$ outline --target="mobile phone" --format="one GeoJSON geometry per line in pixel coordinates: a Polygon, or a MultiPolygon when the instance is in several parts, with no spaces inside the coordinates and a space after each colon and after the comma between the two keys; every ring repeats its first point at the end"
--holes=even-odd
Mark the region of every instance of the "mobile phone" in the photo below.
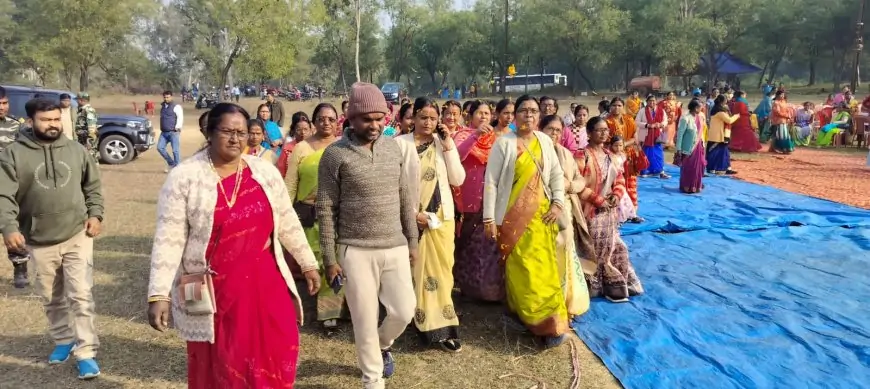
{"type": "Polygon", "coordinates": [[[436,126],[436,131],[441,140],[446,140],[447,135],[443,124],[440,124],[436,126]]]}
{"type": "Polygon", "coordinates": [[[343,286],[343,280],[341,275],[336,275],[330,283],[331,288],[335,294],[338,294],[341,289],[343,286]]]}

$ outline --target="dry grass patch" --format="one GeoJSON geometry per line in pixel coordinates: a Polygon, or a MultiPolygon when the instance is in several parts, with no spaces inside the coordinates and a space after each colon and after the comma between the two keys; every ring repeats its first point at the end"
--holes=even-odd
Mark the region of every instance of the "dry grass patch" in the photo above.
{"type": "MultiPolygon", "coordinates": [[[[103,376],[94,382],[78,382],[74,365],[71,361],[61,366],[49,366],[44,362],[52,347],[40,301],[31,289],[17,290],[12,287],[10,262],[0,259],[0,331],[0,388],[32,388],[36,389],[79,388],[97,389],[122,388],[184,388],[186,384],[186,347],[174,332],[161,334],[148,327],[145,312],[151,238],[155,225],[156,198],[165,176],[163,160],[152,149],[126,166],[102,166],[106,214],[104,233],[95,243],[95,292],[101,348],[98,357],[103,367],[103,376]]],[[[512,373],[537,377],[550,388],[568,388],[572,377],[571,349],[568,345],[554,350],[540,351],[534,348],[530,339],[514,334],[501,323],[501,306],[460,303],[464,349],[459,355],[449,355],[441,351],[420,348],[414,335],[409,331],[396,344],[397,374],[388,382],[390,388],[531,388],[537,383],[519,376],[502,377],[512,373]]],[[[360,386],[351,328],[347,323],[335,338],[323,338],[316,322],[309,319],[302,329],[302,351],[297,388],[354,388],[360,386]]],[[[574,339],[580,362],[583,388],[619,388],[618,384],[600,361],[578,339],[574,339]]],[[[203,144],[195,123],[200,112],[186,104],[185,131],[182,137],[182,155],[189,156],[203,144]]],[[[94,99],[99,112],[127,113],[134,98],[129,96],[94,99]]],[[[301,109],[310,113],[315,103],[284,103],[287,116],[301,109]]],[[[315,307],[313,299],[303,298],[308,318],[313,318],[315,307]]],[[[242,104],[253,113],[259,100],[246,98],[242,104]]],[[[141,102],[148,98],[159,101],[159,96],[140,97],[134,99],[141,102]]]]}

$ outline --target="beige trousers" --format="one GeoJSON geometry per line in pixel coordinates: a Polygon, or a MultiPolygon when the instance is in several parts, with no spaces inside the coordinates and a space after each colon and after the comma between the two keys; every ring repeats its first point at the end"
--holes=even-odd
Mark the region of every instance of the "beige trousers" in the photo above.
{"type": "Polygon", "coordinates": [[[416,300],[413,289],[408,247],[402,246],[386,249],[372,249],[343,245],[339,245],[339,261],[347,280],[345,287],[346,300],[352,318],[356,349],[365,389],[382,389],[386,386],[383,377],[384,367],[381,350],[391,347],[395,339],[401,335],[413,318],[416,306],[416,300]],[[385,307],[386,317],[378,328],[379,310],[379,303],[385,307]]]}
{"type": "Polygon", "coordinates": [[[99,344],[94,322],[95,314],[95,306],[92,294],[93,278],[93,239],[87,236],[84,230],[61,244],[49,246],[29,246],[35,267],[36,275],[35,285],[37,292],[45,301],[44,306],[49,325],[49,333],[57,345],[76,343],[73,354],[77,360],[94,358],[99,344]]]}

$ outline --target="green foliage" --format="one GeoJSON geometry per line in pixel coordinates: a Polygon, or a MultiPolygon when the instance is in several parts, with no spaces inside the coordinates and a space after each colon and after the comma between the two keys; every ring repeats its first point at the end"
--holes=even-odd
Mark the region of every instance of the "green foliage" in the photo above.
{"type": "Polygon", "coordinates": [[[293,10],[298,10],[299,4],[293,1],[256,0],[180,0],[173,4],[182,16],[193,39],[193,49],[196,59],[202,63],[206,72],[212,80],[217,81],[221,84],[226,84],[230,71],[235,64],[247,79],[269,79],[286,77],[293,70],[296,53],[296,44],[303,35],[306,26],[293,10]]]}
{"type": "Polygon", "coordinates": [[[597,85],[620,86],[636,75],[655,75],[716,77],[716,69],[698,69],[698,60],[726,50],[765,69],[761,78],[848,80],[854,55],[854,26],[860,0],[832,0],[824,3],[808,0],[583,0],[475,0],[472,10],[455,10],[453,0],[0,0],[0,76],[10,80],[21,74],[35,75],[43,84],[60,80],[71,88],[75,79],[86,90],[91,76],[131,90],[148,85],[174,88],[198,81],[212,86],[238,82],[313,83],[342,90],[359,77],[364,80],[401,81],[417,93],[445,86],[453,87],[477,81],[481,86],[504,72],[509,64],[516,64],[519,73],[538,73],[542,66],[549,72],[568,74],[571,87],[593,89],[597,85]]]}
{"type": "MultiPolygon", "coordinates": [[[[356,11],[356,5],[354,1],[342,0],[330,0],[324,2],[323,17],[328,21],[323,23],[317,33],[318,37],[311,60],[316,69],[317,78],[323,80],[329,78],[329,74],[334,75],[335,87],[343,91],[356,81],[355,69],[356,11]]],[[[383,64],[383,50],[381,46],[381,29],[377,20],[377,4],[363,1],[361,9],[360,52],[360,69],[362,80],[367,81],[380,71],[383,64]]]]}

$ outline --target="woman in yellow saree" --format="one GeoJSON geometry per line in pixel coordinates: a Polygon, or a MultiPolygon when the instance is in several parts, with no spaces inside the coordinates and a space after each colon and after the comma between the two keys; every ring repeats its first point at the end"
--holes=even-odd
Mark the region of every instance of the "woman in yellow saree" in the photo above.
{"type": "Polygon", "coordinates": [[[455,238],[455,213],[451,187],[461,185],[466,177],[456,147],[445,126],[439,123],[438,105],[424,96],[416,99],[412,109],[414,120],[412,133],[395,137],[404,158],[403,166],[417,170],[407,172],[409,177],[417,177],[412,180],[419,198],[417,218],[418,227],[421,231],[417,259],[412,265],[412,274],[417,305],[414,318],[414,324],[424,344],[428,346],[437,344],[446,352],[460,352],[462,347],[459,338],[459,322],[452,299],[455,238]]]}
{"type": "Polygon", "coordinates": [[[338,289],[337,293],[331,286],[333,280],[326,280],[326,274],[322,262],[319,227],[316,221],[315,199],[317,194],[318,172],[320,160],[326,147],[336,141],[335,130],[337,123],[337,114],[335,109],[331,104],[321,103],[315,109],[312,116],[315,128],[315,134],[295,146],[288,163],[288,169],[285,181],[289,195],[293,202],[295,210],[303,227],[309,244],[319,263],[323,286],[319,291],[317,297],[317,320],[322,322],[327,335],[333,335],[338,325],[337,320],[341,318],[348,318],[343,288],[338,289]]]}
{"type": "Polygon", "coordinates": [[[566,211],[562,213],[562,223],[566,228],[559,232],[557,240],[557,262],[559,274],[568,312],[571,317],[580,315],[586,312],[589,308],[590,303],[588,290],[579,255],[580,252],[591,253],[591,238],[582,210],[579,196],[586,188],[585,178],[581,175],[572,153],[560,144],[562,133],[564,129],[560,120],[555,114],[543,118],[540,123],[540,131],[552,138],[559,161],[565,180],[565,201],[566,211]],[[585,249],[579,251],[577,247],[585,249]]]}
{"type": "Polygon", "coordinates": [[[505,268],[506,297],[508,309],[535,335],[541,338],[547,347],[554,347],[563,343],[569,328],[569,319],[558,267],[556,240],[560,229],[558,225],[564,206],[564,178],[552,140],[546,135],[536,131],[540,117],[540,104],[531,96],[523,96],[517,100],[517,132],[504,135],[497,140],[491,152],[485,176],[483,219],[486,232],[491,239],[497,240],[505,268]]]}

